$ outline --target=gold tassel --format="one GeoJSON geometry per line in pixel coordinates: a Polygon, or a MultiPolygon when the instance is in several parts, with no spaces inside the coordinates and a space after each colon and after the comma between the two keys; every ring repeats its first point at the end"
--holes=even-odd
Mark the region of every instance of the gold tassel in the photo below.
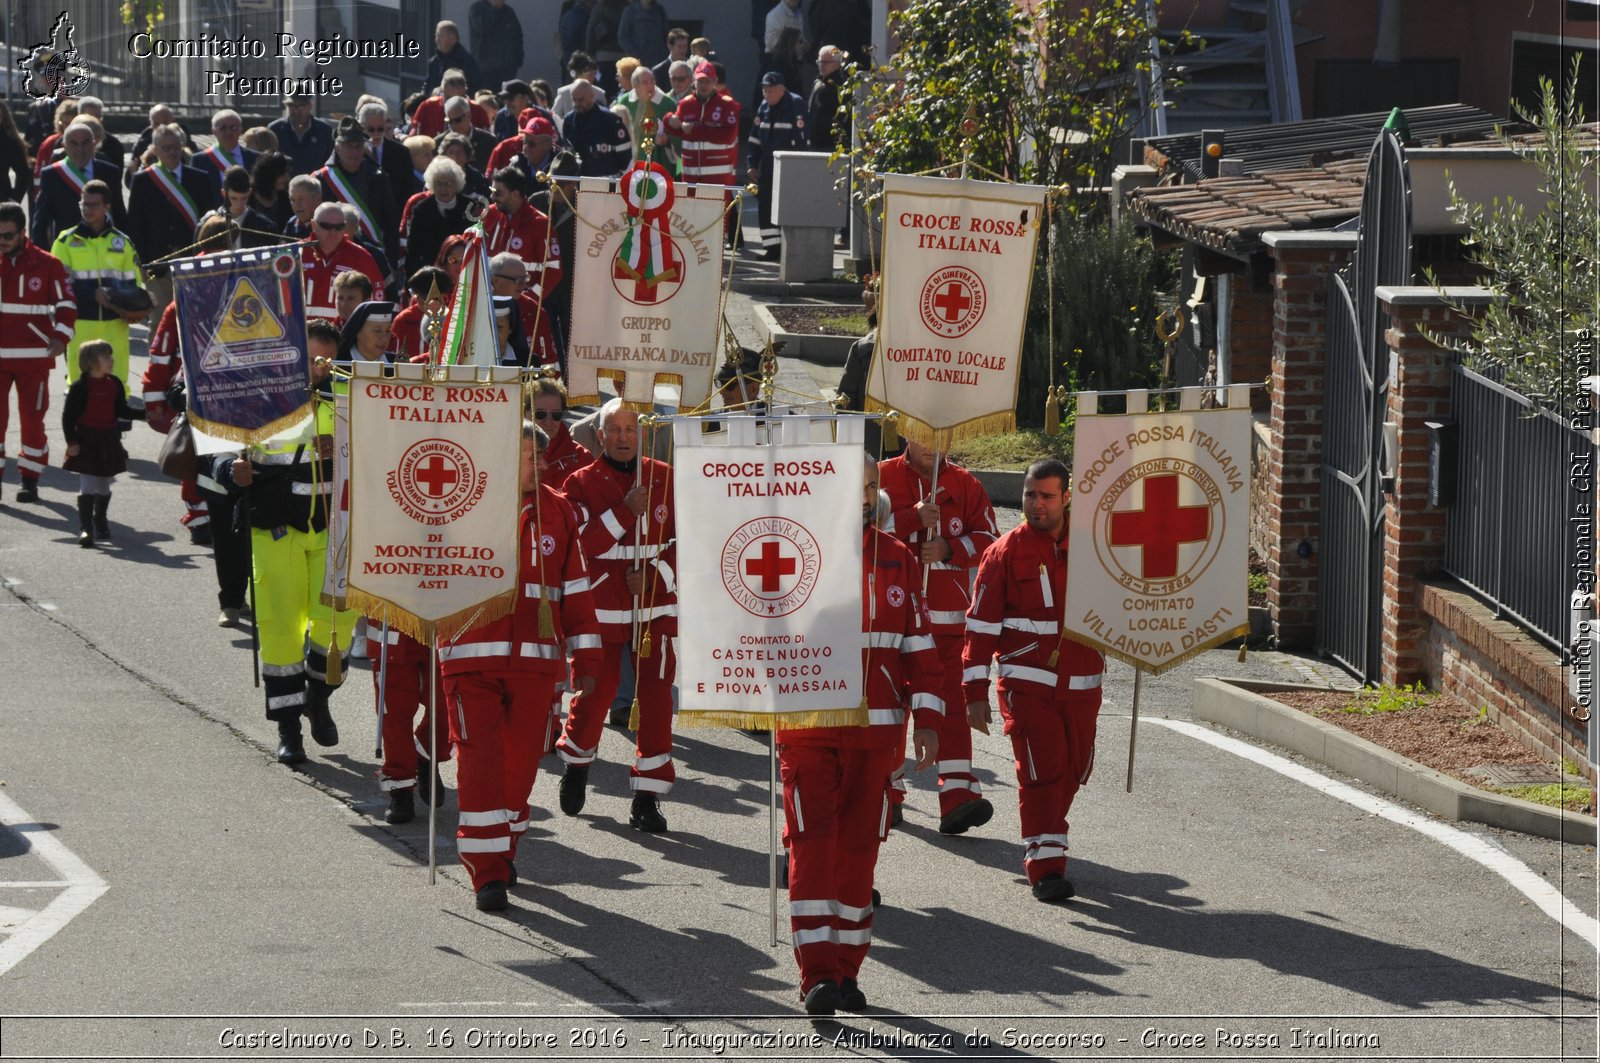
{"type": "Polygon", "coordinates": [[[326,682],[330,687],[337,687],[343,683],[343,674],[342,663],[337,644],[337,633],[336,629],[331,632],[327,655],[326,682]]]}
{"type": "Polygon", "coordinates": [[[881,434],[881,452],[886,453],[899,450],[901,445],[896,426],[898,415],[892,411],[882,419],[881,434]]]}
{"type": "Polygon", "coordinates": [[[1044,424],[1044,432],[1048,435],[1056,435],[1060,428],[1060,405],[1055,388],[1047,388],[1047,400],[1045,405],[1044,424]]]}
{"type": "Polygon", "coordinates": [[[646,659],[650,657],[652,644],[650,631],[646,630],[642,636],[639,645],[639,658],[646,659]]]}
{"type": "Polygon", "coordinates": [[[1245,663],[1247,650],[1247,645],[1242,642],[1237,658],[1238,663],[1245,663]]]}
{"type": "Polygon", "coordinates": [[[1059,654],[1059,646],[1055,649],[1053,649],[1047,663],[1049,667],[1053,668],[1057,665],[1059,654]]]}
{"type": "Polygon", "coordinates": [[[639,731],[640,723],[640,706],[636,697],[631,705],[628,726],[628,730],[635,732],[639,731]]]}
{"type": "Polygon", "coordinates": [[[548,600],[541,599],[538,612],[539,636],[542,640],[554,638],[555,632],[550,604],[548,600]]]}

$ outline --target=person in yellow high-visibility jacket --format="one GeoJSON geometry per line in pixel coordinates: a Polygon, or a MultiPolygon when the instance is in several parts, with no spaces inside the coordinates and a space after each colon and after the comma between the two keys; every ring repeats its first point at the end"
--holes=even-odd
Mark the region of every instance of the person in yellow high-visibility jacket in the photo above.
{"type": "Polygon", "coordinates": [[[111,344],[117,379],[128,380],[130,324],[144,319],[146,311],[127,312],[113,308],[109,287],[116,283],[139,283],[141,267],[131,238],[113,226],[110,217],[111,192],[103,180],[91,180],[84,185],[80,195],[81,223],[58,234],[50,251],[66,268],[77,307],[77,323],[65,357],[69,382],[79,377],[77,350],[84,341],[103,340],[111,344]]]}
{"type": "MultiPolygon", "coordinates": [[[[328,702],[341,682],[333,663],[348,652],[358,614],[333,608],[322,600],[333,477],[332,446],[333,420],[332,403],[319,401],[314,428],[304,437],[276,446],[250,448],[241,457],[219,456],[214,465],[215,480],[243,492],[248,501],[254,581],[254,603],[267,717],[277,723],[279,734],[278,761],[291,766],[306,760],[299,718],[309,718],[313,740],[324,747],[338,744],[338,730],[328,702]]],[[[337,348],[332,323],[314,320],[308,324],[308,348],[314,359],[312,379],[324,378],[337,348]]]]}

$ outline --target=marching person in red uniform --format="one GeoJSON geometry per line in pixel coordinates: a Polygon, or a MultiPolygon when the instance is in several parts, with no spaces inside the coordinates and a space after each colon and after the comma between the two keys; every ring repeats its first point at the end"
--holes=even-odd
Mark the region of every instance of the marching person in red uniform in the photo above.
{"type": "MultiPolygon", "coordinates": [[[[383,760],[378,772],[381,790],[389,796],[384,820],[392,825],[410,822],[415,816],[414,794],[441,807],[444,802],[444,788],[429,754],[428,720],[430,662],[428,646],[391,627],[387,632],[387,655],[382,648],[385,635],[381,621],[369,618],[366,623],[368,660],[372,663],[375,696],[381,701],[381,721],[383,760]]],[[[449,736],[443,715],[434,721],[441,762],[450,760],[449,736]]],[[[435,702],[442,708],[448,703],[440,690],[435,702]]]]}
{"type": "MultiPolygon", "coordinates": [[[[734,185],[739,156],[738,140],[740,105],[729,96],[717,90],[716,71],[710,62],[702,61],[694,67],[694,91],[679,102],[677,109],[663,118],[663,126],[668,133],[680,139],[683,180],[693,184],[734,185]]],[[[737,220],[730,211],[726,228],[730,238],[737,228],[737,220]]]]}
{"type": "Polygon", "coordinates": [[[989,734],[989,672],[991,660],[999,656],[999,701],[1004,727],[1014,750],[1026,873],[1036,899],[1047,902],[1066,901],[1076,892],[1065,876],[1068,844],[1068,815],[1074,796],[1092,772],[1104,663],[1101,653],[1066,636],[1062,623],[1067,573],[1067,495],[1071,474],[1062,462],[1049,460],[1033,464],[1024,482],[1024,523],[999,539],[982,557],[973,602],[968,614],[964,662],[968,720],[973,728],[989,734]]]}
{"type": "Polygon", "coordinates": [[[567,407],[567,390],[557,375],[545,375],[538,380],[534,390],[534,417],[538,425],[551,439],[545,457],[547,468],[543,482],[558,491],[564,491],[567,479],[580,468],[594,461],[594,455],[573,438],[564,421],[567,407]]]}
{"type": "Polygon", "coordinates": [[[529,805],[556,683],[565,677],[569,657],[580,694],[594,689],[600,658],[600,640],[579,537],[578,519],[562,497],[536,480],[546,438],[531,422],[524,422],[520,480],[525,495],[521,516],[519,592],[514,613],[468,631],[439,650],[450,733],[458,761],[458,852],[472,879],[479,910],[498,911],[508,907],[507,887],[516,883],[515,857],[518,840],[527,831],[529,805]]]}
{"type": "Polygon", "coordinates": [[[659,808],[659,796],[668,792],[676,778],[672,754],[672,687],[675,677],[676,596],[674,500],[670,465],[639,454],[638,415],[614,398],[598,412],[603,453],[567,478],[564,492],[582,520],[580,535],[589,569],[602,636],[603,660],[596,686],[575,699],[557,749],[567,766],[560,790],[561,809],[568,815],[577,815],[585,803],[587,780],[617,687],[624,652],[634,657],[638,712],[637,751],[629,782],[634,795],[629,823],[647,834],[665,831],[668,823],[659,808]]]}
{"type": "MultiPolygon", "coordinates": [[[[170,429],[176,415],[168,403],[167,390],[174,379],[181,374],[176,309],[176,303],[169,301],[161,314],[159,322],[149,335],[148,346],[149,355],[140,386],[144,401],[147,422],[152,429],[164,436],[170,429]]],[[[192,545],[210,545],[213,540],[210,516],[205,498],[194,479],[181,481],[181,496],[186,509],[179,522],[188,530],[192,545]]]]}
{"type": "Polygon", "coordinates": [[[482,221],[487,254],[491,257],[503,252],[512,253],[524,262],[531,280],[529,291],[536,297],[558,284],[561,278],[561,252],[548,216],[528,202],[528,180],[519,169],[507,167],[493,173],[493,205],[484,211],[482,221]]]}
{"type": "MultiPolygon", "coordinates": [[[[964,705],[962,656],[969,596],[969,575],[976,569],[985,550],[997,537],[993,508],[983,487],[972,474],[921,444],[908,440],[904,454],[880,463],[881,486],[891,500],[892,519],[888,530],[911,549],[925,567],[926,607],[946,679],[940,693],[950,710],[941,720],[938,771],[941,834],[961,834],[990,820],[994,806],[982,796],[979,783],[972,771],[971,732],[964,715],[956,709],[964,705]],[[933,488],[937,461],[937,493],[933,488]]],[[[903,783],[898,772],[896,794],[903,800],[903,783]]]]}
{"type": "Polygon", "coordinates": [[[383,277],[373,256],[347,235],[347,219],[340,204],[327,201],[317,207],[314,213],[314,237],[302,246],[302,265],[305,288],[305,311],[308,319],[322,317],[337,320],[339,316],[333,282],[338,273],[353,269],[364,273],[372,283],[374,292],[382,291],[383,277]]]}
{"type": "Polygon", "coordinates": [[[76,301],[69,286],[67,272],[60,260],[30,241],[24,229],[24,210],[18,202],[0,202],[0,475],[4,475],[6,430],[9,417],[11,388],[17,391],[21,447],[17,462],[22,484],[17,501],[29,502],[38,500],[38,481],[48,460],[48,441],[44,417],[49,408],[49,375],[57,360],[69,345],[77,318],[76,301]]]}
{"type": "Polygon", "coordinates": [[[908,714],[914,719],[913,743],[917,770],[930,766],[938,755],[941,671],[933,639],[923,618],[919,597],[920,567],[908,549],[870,523],[878,502],[878,465],[866,454],[863,508],[863,664],[868,726],[779,729],[778,754],[783,785],[792,941],[801,976],[800,989],[808,1015],[832,1015],[837,1008],[861,1012],[868,1003],[856,980],[872,939],[874,871],[880,845],[888,832],[888,781],[903,752],[908,714]]]}

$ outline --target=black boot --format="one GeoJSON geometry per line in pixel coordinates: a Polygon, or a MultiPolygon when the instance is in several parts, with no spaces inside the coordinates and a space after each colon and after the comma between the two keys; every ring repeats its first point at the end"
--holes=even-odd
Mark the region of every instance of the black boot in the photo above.
{"type": "Polygon", "coordinates": [[[413,789],[408,787],[389,791],[388,807],[385,813],[385,821],[390,824],[402,824],[411,822],[415,814],[413,795],[413,789]]]}
{"type": "Polygon", "coordinates": [[[17,495],[17,501],[24,503],[37,502],[39,497],[38,490],[38,478],[24,476],[21,480],[21,485],[17,495]]]}
{"type": "Polygon", "coordinates": [[[81,548],[90,548],[94,546],[93,517],[94,500],[96,496],[81,493],[78,497],[78,510],[80,521],[80,533],[77,540],[81,548]]]}
{"type": "Polygon", "coordinates": [[[589,765],[569,764],[566,768],[559,787],[559,805],[564,814],[576,817],[582,810],[586,801],[589,765]]]}
{"type": "Polygon", "coordinates": [[[339,743],[339,734],[337,726],[332,716],[329,701],[332,691],[337,688],[329,686],[325,681],[307,676],[306,716],[310,723],[311,737],[322,747],[332,747],[339,743]]]}
{"type": "Polygon", "coordinates": [[[279,762],[291,766],[301,764],[307,759],[303,743],[299,718],[279,720],[277,724],[280,739],[276,755],[279,762]]]}
{"type": "Polygon", "coordinates": [[[92,496],[94,500],[93,511],[95,537],[100,540],[109,542],[111,538],[107,512],[110,499],[110,494],[92,496]]]}
{"type": "Polygon", "coordinates": [[[424,804],[431,799],[435,807],[443,807],[445,800],[443,783],[436,766],[431,759],[419,755],[416,782],[416,795],[423,800],[424,804]]]}
{"type": "Polygon", "coordinates": [[[660,811],[659,802],[655,794],[645,791],[635,792],[632,804],[629,822],[634,829],[647,833],[659,833],[667,830],[667,820],[660,811]]]}

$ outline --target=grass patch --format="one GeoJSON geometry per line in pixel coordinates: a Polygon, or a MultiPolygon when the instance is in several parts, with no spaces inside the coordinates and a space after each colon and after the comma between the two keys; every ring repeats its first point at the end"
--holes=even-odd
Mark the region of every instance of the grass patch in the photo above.
{"type": "Polygon", "coordinates": [[[1269,589],[1269,578],[1267,572],[1250,572],[1247,576],[1247,588],[1249,592],[1265,595],[1269,589]]]}
{"type": "Polygon", "coordinates": [[[1047,458],[1058,458],[1071,466],[1071,436],[1065,432],[1055,435],[1047,435],[1035,429],[965,440],[953,446],[949,456],[958,463],[968,468],[996,470],[1024,470],[1035,461],[1047,458]]]}
{"type": "Polygon", "coordinates": [[[1594,808],[1594,790],[1588,786],[1564,783],[1544,784],[1497,788],[1497,792],[1550,807],[1562,808],[1568,811],[1593,814],[1594,808]]]}
{"type": "Polygon", "coordinates": [[[1369,716],[1379,713],[1393,713],[1427,704],[1435,696],[1418,681],[1410,686],[1396,686],[1388,684],[1358,692],[1353,700],[1338,710],[1347,714],[1358,714],[1369,716]]]}

